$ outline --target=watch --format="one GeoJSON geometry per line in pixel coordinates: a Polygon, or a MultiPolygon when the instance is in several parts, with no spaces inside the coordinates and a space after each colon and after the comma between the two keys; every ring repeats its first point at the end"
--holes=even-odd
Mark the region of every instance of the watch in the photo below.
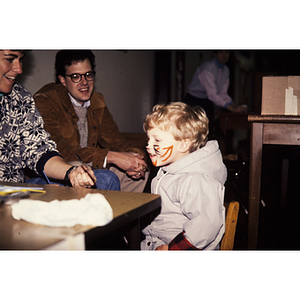
{"type": "Polygon", "coordinates": [[[66,172],[64,179],[65,181],[69,181],[69,175],[73,169],[77,168],[77,166],[73,166],[69,168],[66,172]]]}

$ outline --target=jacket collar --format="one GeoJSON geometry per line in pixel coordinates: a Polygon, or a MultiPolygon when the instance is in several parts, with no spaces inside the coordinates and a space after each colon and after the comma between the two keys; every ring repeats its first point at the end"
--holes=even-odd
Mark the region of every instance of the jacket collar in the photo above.
{"type": "MultiPolygon", "coordinates": [[[[74,110],[73,105],[71,101],[67,90],[61,83],[55,85],[57,86],[55,87],[60,97],[60,99],[63,105],[67,108],[69,112],[74,112],[74,110]]],[[[88,109],[91,110],[93,110],[105,107],[105,103],[103,98],[101,94],[94,91],[90,100],[90,105],[88,109]]]]}

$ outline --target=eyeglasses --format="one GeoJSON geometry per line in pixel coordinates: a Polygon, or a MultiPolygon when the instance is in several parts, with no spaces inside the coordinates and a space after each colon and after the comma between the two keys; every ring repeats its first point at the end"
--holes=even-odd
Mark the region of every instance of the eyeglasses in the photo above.
{"type": "Polygon", "coordinates": [[[71,78],[72,82],[77,83],[78,83],[82,80],[82,76],[84,76],[87,81],[92,81],[94,79],[95,75],[96,72],[94,71],[90,71],[84,74],[74,73],[69,75],[67,74],[64,75],[67,76],[71,78]]]}

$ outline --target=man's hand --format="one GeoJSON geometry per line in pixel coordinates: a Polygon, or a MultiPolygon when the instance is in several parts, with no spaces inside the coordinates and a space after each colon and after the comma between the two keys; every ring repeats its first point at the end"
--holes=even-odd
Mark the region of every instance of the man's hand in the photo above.
{"type": "Polygon", "coordinates": [[[226,109],[227,109],[232,112],[240,113],[243,112],[247,112],[247,107],[242,105],[230,104],[231,105],[227,105],[226,109]]]}
{"type": "Polygon", "coordinates": [[[135,179],[138,179],[145,176],[145,172],[147,169],[147,164],[144,160],[144,156],[137,153],[123,152],[117,152],[109,151],[107,155],[107,162],[113,164],[114,164],[127,173],[127,175],[135,179]]]}

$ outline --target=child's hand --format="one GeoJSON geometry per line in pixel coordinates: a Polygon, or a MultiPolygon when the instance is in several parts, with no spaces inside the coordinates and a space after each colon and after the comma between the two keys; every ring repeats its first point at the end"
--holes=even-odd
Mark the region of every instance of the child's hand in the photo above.
{"type": "Polygon", "coordinates": [[[169,245],[165,244],[163,245],[162,245],[156,248],[155,250],[168,250],[168,246],[169,245]]]}

